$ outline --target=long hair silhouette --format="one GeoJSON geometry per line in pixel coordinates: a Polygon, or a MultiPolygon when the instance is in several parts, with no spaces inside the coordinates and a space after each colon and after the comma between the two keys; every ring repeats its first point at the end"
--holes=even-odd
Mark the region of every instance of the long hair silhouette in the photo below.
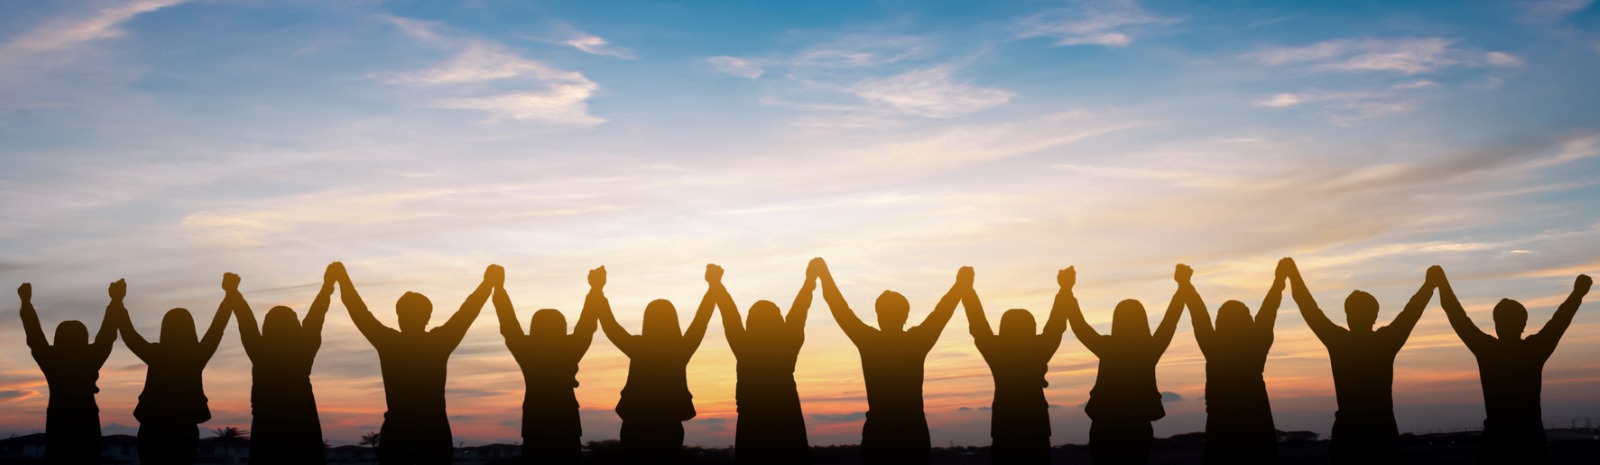
{"type": "MultiPolygon", "coordinates": [[[[140,463],[163,464],[180,464],[193,463],[199,439],[198,424],[210,420],[211,414],[203,388],[202,372],[220,344],[230,316],[229,303],[224,298],[204,336],[197,339],[193,319],[187,310],[178,307],[167,312],[162,321],[159,343],[147,342],[132,325],[127,309],[114,300],[124,344],[148,366],[145,385],[134,412],[135,419],[139,420],[138,441],[140,463]]],[[[238,277],[229,273],[224,275],[222,288],[236,287],[238,277]]]]}
{"type": "Polygon", "coordinates": [[[735,437],[735,459],[740,464],[792,464],[809,463],[809,443],[794,375],[795,366],[805,338],[804,328],[822,261],[814,258],[806,269],[806,280],[794,300],[786,319],[776,304],[766,300],[757,301],[749,307],[748,325],[741,321],[738,309],[727,290],[718,284],[716,290],[726,338],[737,361],[736,400],[738,415],[735,437]]]}
{"type": "MultiPolygon", "coordinates": [[[[1154,333],[1150,331],[1144,307],[1135,299],[1122,300],[1114,309],[1111,335],[1102,335],[1089,325],[1074,300],[1066,309],[1072,331],[1083,345],[1099,358],[1097,377],[1084,410],[1091,420],[1090,437],[1091,459],[1096,463],[1147,463],[1153,432],[1151,422],[1165,417],[1165,411],[1156,385],[1155,368],[1171,341],[1184,308],[1184,292],[1181,288],[1175,293],[1163,318],[1154,333]]],[[[1178,283],[1186,282],[1192,271],[1186,265],[1177,265],[1174,276],[1178,283]]]]}
{"type": "Polygon", "coordinates": [[[108,292],[111,299],[94,342],[89,341],[87,327],[79,321],[67,320],[58,324],[53,346],[46,338],[32,300],[31,283],[24,283],[18,289],[21,305],[20,313],[31,354],[45,377],[50,392],[46,414],[46,464],[79,464],[99,462],[101,433],[98,408],[95,397],[99,390],[97,384],[100,369],[108,358],[117,338],[118,314],[114,309],[121,307],[126,284],[120,280],[109,285],[108,292]]]}
{"type": "Polygon", "coordinates": [[[1330,454],[1333,463],[1375,465],[1400,463],[1399,433],[1394,415],[1392,392],[1395,359],[1426,308],[1436,288],[1434,267],[1430,269],[1423,284],[1389,325],[1374,330],[1379,308],[1377,300],[1365,291],[1352,291],[1345,301],[1348,329],[1336,325],[1322,311],[1309,291],[1292,259],[1285,259],[1283,272],[1289,281],[1292,295],[1307,325],[1328,350],[1338,404],[1332,431],[1330,454]]]}
{"type": "Polygon", "coordinates": [[[452,459],[452,435],[446,411],[445,390],[449,357],[461,341],[495,288],[503,282],[503,269],[497,265],[488,265],[483,280],[445,324],[431,330],[425,329],[432,313],[432,303],[421,294],[407,292],[397,301],[396,308],[400,330],[384,326],[365,306],[343,266],[337,263],[330,272],[337,274],[341,298],[355,325],[378,352],[387,408],[378,447],[379,460],[385,464],[448,464],[452,459]]]}
{"type": "Polygon", "coordinates": [[[599,322],[608,339],[630,359],[627,379],[615,410],[622,420],[621,443],[629,463],[676,463],[681,460],[684,430],[682,422],[694,418],[696,413],[686,379],[686,367],[701,343],[715,307],[716,291],[720,286],[722,269],[715,265],[707,265],[705,278],[709,286],[687,331],[680,331],[676,310],[669,301],[660,299],[649,302],[644,313],[643,331],[638,335],[631,335],[617,322],[607,301],[598,298],[599,322]]]}
{"type": "Polygon", "coordinates": [[[1204,451],[1206,464],[1279,464],[1277,436],[1263,376],[1266,360],[1274,339],[1274,326],[1284,287],[1290,259],[1285,258],[1279,262],[1273,283],[1253,320],[1246,305],[1236,300],[1225,301],[1219,309],[1215,329],[1203,300],[1190,281],[1192,271],[1179,274],[1180,292],[1185,294],[1197,343],[1206,360],[1206,376],[1205,395],[1207,414],[1204,451]]]}
{"type": "Polygon", "coordinates": [[[1486,413],[1480,444],[1480,463],[1512,463],[1541,464],[1549,461],[1541,409],[1542,369],[1568,327],[1592,284],[1589,275],[1579,275],[1569,296],[1558,308],[1549,322],[1538,332],[1524,339],[1522,335],[1527,321],[1527,310],[1516,300],[1502,299],[1492,311],[1497,336],[1491,336],[1479,330],[1462,308],[1442,269],[1430,269],[1439,291],[1441,304],[1455,332],[1476,357],[1479,368],[1486,413]]]}
{"type": "Polygon", "coordinates": [[[975,290],[969,289],[961,299],[975,345],[990,368],[994,384],[991,423],[991,451],[992,463],[1049,464],[1051,429],[1048,410],[1049,405],[1042,390],[1049,385],[1045,378],[1050,360],[1060,346],[1067,324],[1068,307],[1076,308],[1077,304],[1071,293],[1075,280],[1075,268],[1069,267],[1058,272],[1057,281],[1060,289],[1042,333],[1035,333],[1036,323],[1032,314],[1024,309],[1007,310],[1002,316],[1000,330],[997,335],[990,326],[975,290]]]}
{"type": "Polygon", "coordinates": [[[502,285],[495,288],[492,300],[506,345],[521,369],[525,383],[525,392],[521,425],[523,438],[522,455],[524,463],[561,464],[578,464],[582,459],[580,407],[574,392],[578,385],[579,363],[591,345],[593,334],[597,327],[598,307],[604,304],[605,269],[601,267],[590,271],[588,277],[590,290],[578,321],[571,334],[567,334],[567,323],[561,312],[553,309],[540,309],[533,314],[528,333],[523,333],[508,293],[502,285]]]}
{"type": "Polygon", "coordinates": [[[922,392],[926,356],[937,341],[963,295],[970,292],[973,272],[969,266],[958,270],[956,282],[922,323],[909,329],[903,328],[909,316],[909,303],[901,294],[886,290],[876,301],[879,328],[873,328],[862,322],[850,308],[837,287],[824,262],[819,271],[824,296],[837,323],[859,350],[867,395],[868,409],[863,427],[860,454],[863,463],[929,463],[931,450],[929,432],[925,416],[922,392]]]}
{"type": "Polygon", "coordinates": [[[341,264],[335,262],[326,268],[322,285],[303,322],[288,307],[278,306],[269,310],[260,329],[248,303],[237,288],[238,279],[226,285],[227,296],[225,303],[236,314],[241,343],[252,364],[252,382],[251,395],[252,419],[249,462],[253,464],[320,464],[325,462],[320,422],[310,378],[313,363],[322,341],[321,333],[341,264]]]}

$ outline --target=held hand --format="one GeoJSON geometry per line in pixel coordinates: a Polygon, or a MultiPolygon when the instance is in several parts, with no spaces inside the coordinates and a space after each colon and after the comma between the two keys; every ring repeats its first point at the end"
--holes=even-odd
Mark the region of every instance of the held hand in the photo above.
{"type": "Polygon", "coordinates": [[[505,276],[505,272],[504,268],[496,264],[491,264],[486,269],[484,275],[484,284],[497,288],[503,287],[505,276]]]}
{"type": "Polygon", "coordinates": [[[1175,281],[1181,285],[1185,286],[1189,285],[1193,274],[1193,269],[1187,265],[1183,264],[1178,264],[1175,268],[1174,277],[1175,281]]]}
{"type": "Polygon", "coordinates": [[[1592,278],[1585,274],[1580,274],[1576,279],[1574,287],[1575,289],[1575,293],[1582,295],[1586,295],[1592,286],[1592,278]]]}
{"type": "Polygon", "coordinates": [[[810,260],[807,267],[807,275],[808,281],[816,280],[822,276],[822,274],[826,272],[826,265],[824,261],[821,257],[817,257],[810,260]]]}
{"type": "Polygon", "coordinates": [[[23,303],[27,303],[31,301],[31,283],[24,283],[18,287],[17,292],[23,303]]]}
{"type": "Polygon", "coordinates": [[[325,285],[335,283],[346,276],[346,271],[342,262],[334,261],[329,264],[325,269],[324,280],[325,285]]]}
{"type": "Polygon", "coordinates": [[[966,289],[972,289],[975,278],[975,272],[972,266],[963,266],[958,271],[956,279],[956,282],[959,287],[966,289]]]}
{"type": "Polygon", "coordinates": [[[1426,282],[1427,282],[1435,286],[1440,286],[1445,284],[1446,280],[1444,272],[1441,266],[1437,265],[1433,265],[1426,271],[1426,282]]]}
{"type": "Polygon", "coordinates": [[[1058,272],[1057,279],[1058,285],[1064,290],[1070,290],[1075,286],[1076,275],[1075,266],[1069,266],[1068,268],[1059,270],[1058,272]]]}
{"type": "Polygon", "coordinates": [[[1275,274],[1275,278],[1280,281],[1285,281],[1290,275],[1298,274],[1296,265],[1293,259],[1289,257],[1283,257],[1278,263],[1275,274]]]}
{"type": "Polygon", "coordinates": [[[118,281],[111,283],[108,289],[108,293],[113,300],[120,300],[124,298],[126,293],[126,284],[125,279],[119,279],[118,281]]]}
{"type": "Polygon", "coordinates": [[[588,282],[592,289],[601,291],[606,283],[606,271],[604,266],[601,266],[589,271],[587,278],[588,282]]]}
{"type": "Polygon", "coordinates": [[[707,264],[705,274],[705,279],[707,283],[716,286],[721,285],[721,282],[724,271],[720,266],[713,264],[707,264]]]}
{"type": "Polygon", "coordinates": [[[229,272],[224,274],[222,282],[222,289],[230,293],[237,292],[241,279],[238,275],[229,272]]]}

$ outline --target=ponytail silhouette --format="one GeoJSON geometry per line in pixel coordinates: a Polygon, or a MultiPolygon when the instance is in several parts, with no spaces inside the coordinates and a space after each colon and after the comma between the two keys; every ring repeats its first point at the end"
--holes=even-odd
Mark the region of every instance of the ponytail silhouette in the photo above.
{"type": "Polygon", "coordinates": [[[579,385],[576,378],[581,360],[589,348],[596,328],[600,305],[606,305],[602,291],[605,281],[605,269],[601,267],[588,272],[590,290],[575,329],[568,335],[565,317],[556,309],[541,309],[533,313],[528,333],[524,334],[518,322],[509,296],[503,285],[495,287],[492,300],[506,346],[520,367],[526,384],[521,423],[523,439],[522,461],[529,464],[576,464],[582,461],[582,430],[578,403],[574,391],[579,385]]]}
{"type": "Polygon", "coordinates": [[[609,340],[630,359],[627,380],[615,410],[622,420],[621,443],[629,463],[677,463],[681,460],[684,430],[682,422],[694,418],[696,413],[687,385],[686,367],[701,343],[714,310],[722,271],[717,265],[707,265],[705,278],[710,286],[687,330],[681,333],[675,309],[669,301],[660,299],[650,302],[645,309],[643,329],[640,335],[629,334],[616,320],[608,304],[598,305],[600,325],[609,340]]]}
{"type": "Polygon", "coordinates": [[[117,337],[119,313],[114,310],[121,307],[126,284],[120,280],[109,285],[108,292],[111,298],[99,331],[92,343],[88,340],[88,330],[84,324],[75,320],[62,321],[57,327],[54,346],[47,340],[31,300],[32,292],[31,284],[23,283],[18,290],[21,301],[20,314],[26,335],[26,341],[36,362],[45,376],[49,390],[46,423],[46,464],[79,464],[99,462],[101,432],[95,395],[99,392],[97,384],[100,369],[108,358],[117,337]]]}
{"type": "Polygon", "coordinates": [[[1000,331],[997,335],[990,326],[975,290],[969,288],[961,299],[975,345],[990,368],[994,383],[991,424],[991,458],[995,464],[1049,464],[1051,427],[1048,413],[1049,405],[1042,390],[1049,385],[1045,378],[1049,361],[1060,346],[1067,324],[1068,308],[1076,308],[1077,304],[1070,291],[1075,281],[1075,268],[1069,267],[1058,272],[1057,281],[1060,288],[1043,331],[1036,335],[1033,315],[1024,309],[1007,310],[1002,316],[1000,331]]]}
{"type": "Polygon", "coordinates": [[[1277,436],[1263,376],[1265,363],[1274,339],[1273,329],[1285,284],[1289,260],[1279,261],[1273,284],[1253,320],[1247,307],[1239,301],[1227,300],[1219,309],[1215,329],[1205,304],[1190,281],[1192,271],[1179,274],[1180,293],[1184,294],[1189,309],[1197,343],[1206,360],[1206,378],[1205,397],[1207,409],[1204,462],[1208,464],[1279,464],[1277,436]]]}
{"type": "MultiPolygon", "coordinates": [[[[1091,420],[1090,439],[1091,458],[1094,463],[1109,464],[1139,464],[1148,462],[1153,433],[1151,422],[1164,418],[1165,412],[1156,385],[1155,368],[1171,341],[1184,308],[1184,292],[1180,288],[1174,295],[1164,316],[1154,334],[1150,332],[1144,308],[1137,300],[1123,300],[1114,308],[1112,334],[1102,336],[1090,326],[1075,303],[1066,308],[1071,329],[1080,342],[1100,359],[1095,383],[1084,410],[1091,420]]],[[[1174,276],[1178,283],[1186,282],[1192,271],[1186,265],[1177,265],[1174,276]]]]}
{"type": "MultiPolygon", "coordinates": [[[[192,464],[198,450],[198,425],[212,418],[203,388],[202,372],[220,344],[230,316],[227,299],[220,305],[205,335],[197,340],[193,318],[187,310],[180,308],[169,310],[163,318],[159,342],[147,342],[132,325],[126,308],[118,300],[113,303],[121,325],[120,332],[125,345],[148,366],[146,381],[133,415],[140,423],[138,433],[139,463],[160,464],[192,464]]],[[[236,286],[238,277],[228,272],[223,279],[224,290],[236,286]]]]}
{"type": "Polygon", "coordinates": [[[738,309],[727,290],[718,283],[714,285],[726,337],[737,362],[736,402],[738,414],[735,438],[735,459],[740,464],[794,464],[809,463],[809,443],[794,375],[795,365],[805,338],[804,327],[822,262],[813,258],[807,269],[805,282],[793,301],[786,319],[775,303],[765,300],[756,301],[749,309],[748,324],[741,321],[738,309]]]}
{"type": "Polygon", "coordinates": [[[1549,461],[1540,402],[1543,367],[1570,323],[1592,284],[1589,275],[1578,275],[1573,290],[1543,329],[1526,338],[1521,338],[1529,315],[1521,303],[1503,298],[1492,311],[1497,336],[1485,335],[1469,318],[1457,299],[1442,269],[1430,269],[1438,288],[1442,307],[1456,333],[1477,359],[1485,403],[1486,418],[1480,443],[1479,463],[1508,463],[1543,464],[1549,461]]]}
{"type": "Polygon", "coordinates": [[[395,330],[383,325],[366,307],[342,265],[336,263],[331,272],[337,274],[341,298],[355,325],[378,352],[387,408],[380,432],[381,441],[378,446],[379,461],[385,464],[448,464],[452,461],[453,439],[446,411],[445,390],[449,357],[461,341],[495,288],[503,282],[503,269],[496,264],[486,267],[483,280],[445,324],[431,330],[425,329],[432,312],[431,302],[421,294],[407,292],[397,301],[396,308],[400,330],[395,330]]]}
{"type": "Polygon", "coordinates": [[[252,364],[252,382],[251,395],[252,419],[249,462],[253,464],[321,464],[325,462],[323,440],[310,375],[316,355],[322,342],[321,333],[341,264],[335,262],[327,267],[322,285],[302,323],[289,307],[278,306],[269,310],[260,329],[249,305],[237,288],[238,279],[225,283],[226,304],[236,314],[242,347],[252,364]]]}

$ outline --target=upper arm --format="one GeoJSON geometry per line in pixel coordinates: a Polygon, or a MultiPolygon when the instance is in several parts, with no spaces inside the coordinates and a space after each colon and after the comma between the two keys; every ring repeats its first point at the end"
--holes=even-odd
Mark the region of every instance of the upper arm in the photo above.
{"type": "Polygon", "coordinates": [[[1214,327],[1208,310],[1198,292],[1191,285],[1179,290],[1191,314],[1191,320],[1197,344],[1204,351],[1209,350],[1214,336],[1214,327]]]}
{"type": "MultiPolygon", "coordinates": [[[[717,310],[721,313],[726,338],[730,346],[737,349],[743,345],[745,332],[740,314],[728,291],[724,288],[716,292],[715,302],[717,310]]],[[[712,298],[708,293],[707,298],[712,298]]]]}
{"type": "Polygon", "coordinates": [[[845,334],[853,341],[870,333],[872,328],[863,323],[848,305],[829,273],[824,273],[821,277],[824,299],[828,304],[832,315],[845,334]]]}
{"type": "Polygon", "coordinates": [[[1448,282],[1443,282],[1438,287],[1441,305],[1445,312],[1452,327],[1463,342],[1471,350],[1476,352],[1488,344],[1492,343],[1494,339],[1485,333],[1475,325],[1460,304],[1448,282]]]}
{"type": "Polygon", "coordinates": [[[200,341],[200,350],[204,360],[208,360],[215,352],[220,345],[222,339],[226,329],[228,321],[232,314],[227,303],[227,298],[218,308],[210,326],[204,336],[200,341]]]}
{"type": "Polygon", "coordinates": [[[496,288],[493,292],[492,302],[499,322],[501,333],[509,345],[513,340],[521,338],[524,334],[517,319],[513,306],[507,292],[502,288],[496,288]]]}
{"type": "Polygon", "coordinates": [[[108,306],[102,320],[100,329],[92,345],[92,349],[97,360],[102,364],[109,356],[114,347],[118,332],[117,316],[112,308],[108,306]]]}
{"type": "Polygon", "coordinates": [[[255,348],[260,338],[258,323],[254,316],[252,311],[248,304],[240,294],[230,293],[223,305],[231,305],[231,310],[237,315],[241,343],[247,354],[253,357],[255,348]]]}
{"type": "Polygon", "coordinates": [[[1275,320],[1280,307],[1286,278],[1275,278],[1274,283],[1260,306],[1254,319],[1254,326],[1265,341],[1271,342],[1274,337],[1275,320]]]}
{"type": "Polygon", "coordinates": [[[1392,341],[1396,346],[1403,346],[1409,335],[1419,321],[1432,297],[1432,284],[1425,282],[1411,298],[1403,309],[1389,325],[1385,327],[1383,332],[1389,334],[1392,341]]]}
{"type": "MultiPolygon", "coordinates": [[[[699,347],[707,330],[712,314],[716,308],[716,303],[719,296],[712,290],[708,290],[707,294],[703,297],[694,318],[684,334],[685,348],[688,355],[692,355],[699,347]]],[[[725,291],[719,294],[726,295],[725,291]]]]}
{"type": "Polygon", "coordinates": [[[1163,319],[1153,335],[1154,351],[1155,354],[1162,354],[1168,347],[1175,333],[1178,320],[1180,319],[1184,306],[1181,293],[1174,294],[1174,296],[1163,319]]]}
{"type": "Polygon", "coordinates": [[[1086,320],[1077,304],[1076,299],[1069,294],[1068,298],[1072,300],[1072,305],[1065,308],[1071,329],[1077,339],[1089,350],[1098,356],[1101,352],[1103,338],[1086,320]]]}
{"type": "Polygon", "coordinates": [[[809,312],[809,308],[812,303],[815,291],[815,280],[808,279],[807,281],[798,292],[792,304],[788,313],[785,317],[785,327],[794,333],[803,334],[809,312]]]}
{"type": "Polygon", "coordinates": [[[331,282],[325,282],[310,307],[307,314],[302,321],[302,333],[308,342],[313,353],[320,348],[322,340],[322,331],[331,302],[331,296],[333,289],[331,282]]]}
{"type": "Polygon", "coordinates": [[[131,317],[125,307],[119,302],[114,302],[112,305],[116,307],[119,331],[122,339],[126,347],[138,357],[142,360],[147,359],[151,352],[151,344],[146,341],[137,331],[131,321],[131,317]]]}
{"type": "Polygon", "coordinates": [[[918,334],[924,344],[931,347],[937,340],[945,327],[953,316],[956,306],[960,304],[963,292],[953,286],[941,299],[933,310],[922,323],[908,331],[918,334]]]}
{"type": "Polygon", "coordinates": [[[1297,270],[1291,272],[1288,280],[1291,290],[1291,294],[1307,325],[1319,339],[1325,342],[1343,329],[1331,321],[1320,308],[1307,288],[1297,270]]]}
{"type": "Polygon", "coordinates": [[[461,307],[445,324],[431,332],[439,334],[452,349],[460,344],[466,333],[478,316],[489,298],[493,288],[485,282],[473,291],[463,303],[461,307]]]}
{"type": "Polygon", "coordinates": [[[36,311],[31,302],[24,302],[19,312],[23,323],[27,345],[34,350],[41,350],[49,347],[49,343],[43,331],[36,311]]]}
{"type": "Polygon", "coordinates": [[[608,339],[623,353],[631,356],[634,348],[633,337],[616,320],[608,300],[602,293],[590,293],[589,300],[596,312],[599,327],[603,330],[608,339]]]}
{"type": "Polygon", "coordinates": [[[975,292],[966,292],[961,301],[969,326],[969,332],[980,346],[988,339],[994,337],[992,327],[989,323],[979,298],[975,292]]]}
{"type": "Polygon", "coordinates": [[[347,275],[339,277],[340,295],[341,299],[353,323],[362,334],[370,341],[374,341],[378,338],[383,337],[390,329],[377,320],[364,303],[352,281],[347,275]]]}
{"type": "Polygon", "coordinates": [[[1560,339],[1569,326],[1586,293],[1587,289],[1575,289],[1559,307],[1548,323],[1538,332],[1528,338],[1537,342],[1547,355],[1553,352],[1560,339]]]}

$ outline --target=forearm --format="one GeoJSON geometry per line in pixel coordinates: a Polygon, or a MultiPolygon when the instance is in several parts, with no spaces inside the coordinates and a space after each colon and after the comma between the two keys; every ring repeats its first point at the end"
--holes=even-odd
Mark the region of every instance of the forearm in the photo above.
{"type": "Polygon", "coordinates": [[[499,322],[502,335],[508,338],[522,336],[523,334],[516,316],[514,309],[507,293],[502,290],[496,290],[493,294],[493,305],[499,322]]]}

